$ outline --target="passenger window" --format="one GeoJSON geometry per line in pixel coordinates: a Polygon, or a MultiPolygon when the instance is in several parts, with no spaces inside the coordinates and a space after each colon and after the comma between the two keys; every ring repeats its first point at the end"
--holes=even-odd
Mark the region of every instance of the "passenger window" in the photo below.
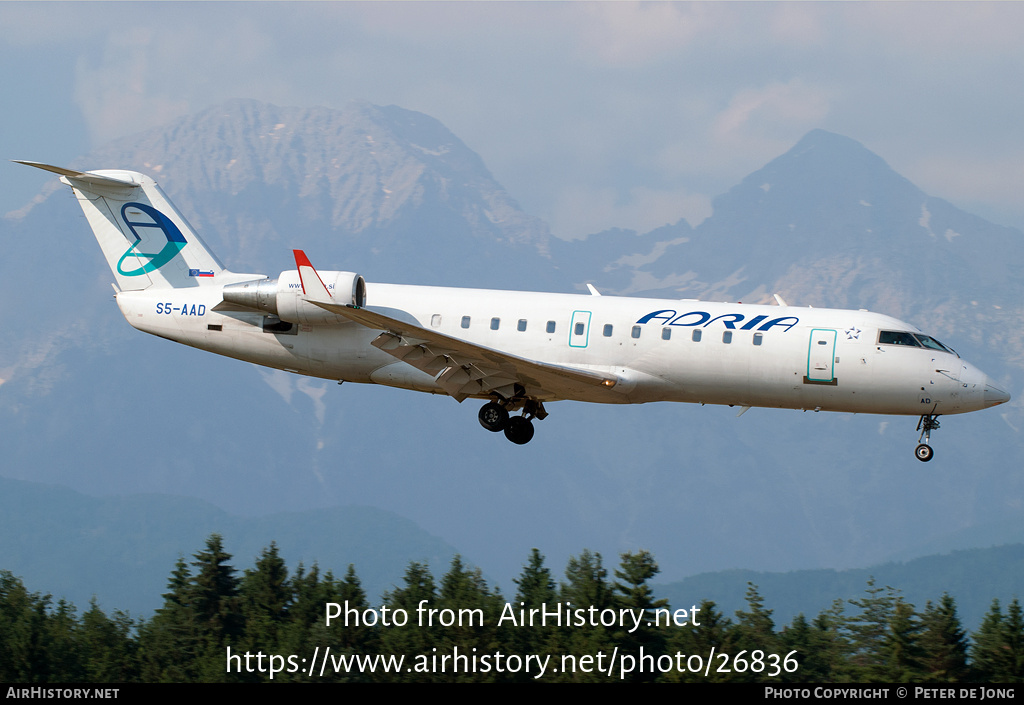
{"type": "Polygon", "coordinates": [[[692,333],[692,340],[695,342],[701,342],[702,332],[700,329],[694,329],[692,333]]]}
{"type": "Polygon", "coordinates": [[[663,340],[669,340],[671,337],[672,330],[666,326],[662,328],[661,336],[663,340]]]}
{"type": "Polygon", "coordinates": [[[641,330],[640,326],[632,326],[631,335],[632,338],[637,339],[640,337],[641,330]]]}
{"type": "Polygon", "coordinates": [[[603,329],[603,333],[604,337],[612,337],[613,328],[612,324],[605,324],[603,329]]]}
{"type": "Polygon", "coordinates": [[[724,344],[731,344],[732,340],[732,335],[733,335],[732,331],[727,330],[723,332],[722,340],[724,344]]]}
{"type": "Polygon", "coordinates": [[[753,345],[758,346],[762,345],[763,334],[759,332],[758,333],[754,333],[753,338],[753,345]]]}
{"type": "Polygon", "coordinates": [[[554,333],[556,328],[555,321],[548,321],[546,325],[546,332],[550,334],[554,333]]]}
{"type": "Polygon", "coordinates": [[[463,316],[461,320],[461,328],[466,329],[470,328],[470,316],[463,316]]]}
{"type": "Polygon", "coordinates": [[[517,330],[521,332],[526,331],[527,327],[527,319],[519,319],[517,326],[517,330]]]}
{"type": "Polygon", "coordinates": [[[580,336],[584,334],[585,327],[584,323],[580,322],[575,324],[574,331],[574,335],[580,336]]]}
{"type": "Polygon", "coordinates": [[[434,328],[439,328],[441,324],[441,314],[433,314],[431,318],[431,326],[434,328]]]}
{"type": "Polygon", "coordinates": [[[490,330],[498,330],[500,325],[500,318],[496,317],[492,317],[490,324],[490,330]]]}

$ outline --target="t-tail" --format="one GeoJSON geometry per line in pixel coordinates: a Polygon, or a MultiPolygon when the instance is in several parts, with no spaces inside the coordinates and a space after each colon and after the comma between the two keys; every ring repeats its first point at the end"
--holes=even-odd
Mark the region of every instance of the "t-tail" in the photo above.
{"type": "Polygon", "coordinates": [[[35,162],[15,160],[19,163],[59,174],[63,183],[71,186],[115,277],[118,288],[123,291],[150,289],[195,287],[213,283],[225,268],[152,178],[134,171],[114,170],[83,172],[35,162]]]}

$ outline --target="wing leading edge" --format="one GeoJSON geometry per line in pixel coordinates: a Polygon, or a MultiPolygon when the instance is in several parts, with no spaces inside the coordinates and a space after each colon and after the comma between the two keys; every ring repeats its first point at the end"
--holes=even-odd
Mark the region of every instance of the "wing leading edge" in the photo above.
{"type": "Polygon", "coordinates": [[[539,399],[572,398],[577,392],[597,387],[611,389],[621,380],[612,374],[539,362],[463,340],[373,311],[334,300],[304,253],[296,249],[295,257],[306,300],[319,307],[382,333],[370,343],[379,349],[433,376],[445,392],[460,402],[469,397],[486,397],[494,393],[508,399],[522,394],[539,399]]]}

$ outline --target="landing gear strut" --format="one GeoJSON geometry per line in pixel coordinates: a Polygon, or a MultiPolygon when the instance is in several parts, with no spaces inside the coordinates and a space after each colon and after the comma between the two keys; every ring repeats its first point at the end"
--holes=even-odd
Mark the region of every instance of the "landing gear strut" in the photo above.
{"type": "Polygon", "coordinates": [[[915,455],[917,459],[923,462],[927,462],[931,460],[934,454],[933,449],[928,445],[930,438],[930,432],[939,428],[938,414],[923,414],[920,418],[917,428],[921,433],[919,440],[919,444],[915,450],[915,455]]]}
{"type": "Polygon", "coordinates": [[[535,429],[532,422],[533,418],[543,419],[547,414],[541,402],[533,399],[525,398],[507,400],[499,398],[484,405],[478,413],[478,419],[482,427],[491,432],[503,431],[508,440],[518,445],[523,445],[527,443],[533,438],[535,429]],[[510,416],[510,411],[514,411],[520,408],[524,411],[521,416],[510,416]]]}

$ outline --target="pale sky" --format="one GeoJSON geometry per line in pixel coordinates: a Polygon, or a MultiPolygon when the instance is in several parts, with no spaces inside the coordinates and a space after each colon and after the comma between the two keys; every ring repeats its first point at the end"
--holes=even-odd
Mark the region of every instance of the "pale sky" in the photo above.
{"type": "MultiPolygon", "coordinates": [[[[233,98],[252,98],[280,105],[341,107],[352,99],[419,110],[440,120],[477,152],[523,209],[548,221],[556,235],[573,238],[614,226],[646,231],[684,216],[694,224],[711,213],[711,199],[786,150],[810,129],[821,128],[854,137],[927,192],[998,223],[1024,228],[1024,40],[1024,3],[673,3],[575,2],[53,3],[0,2],[0,83],[4,107],[0,157],[65,164],[108,140],[131,134],[233,98]]],[[[0,166],[0,215],[23,205],[48,178],[17,165],[0,166]]]]}

